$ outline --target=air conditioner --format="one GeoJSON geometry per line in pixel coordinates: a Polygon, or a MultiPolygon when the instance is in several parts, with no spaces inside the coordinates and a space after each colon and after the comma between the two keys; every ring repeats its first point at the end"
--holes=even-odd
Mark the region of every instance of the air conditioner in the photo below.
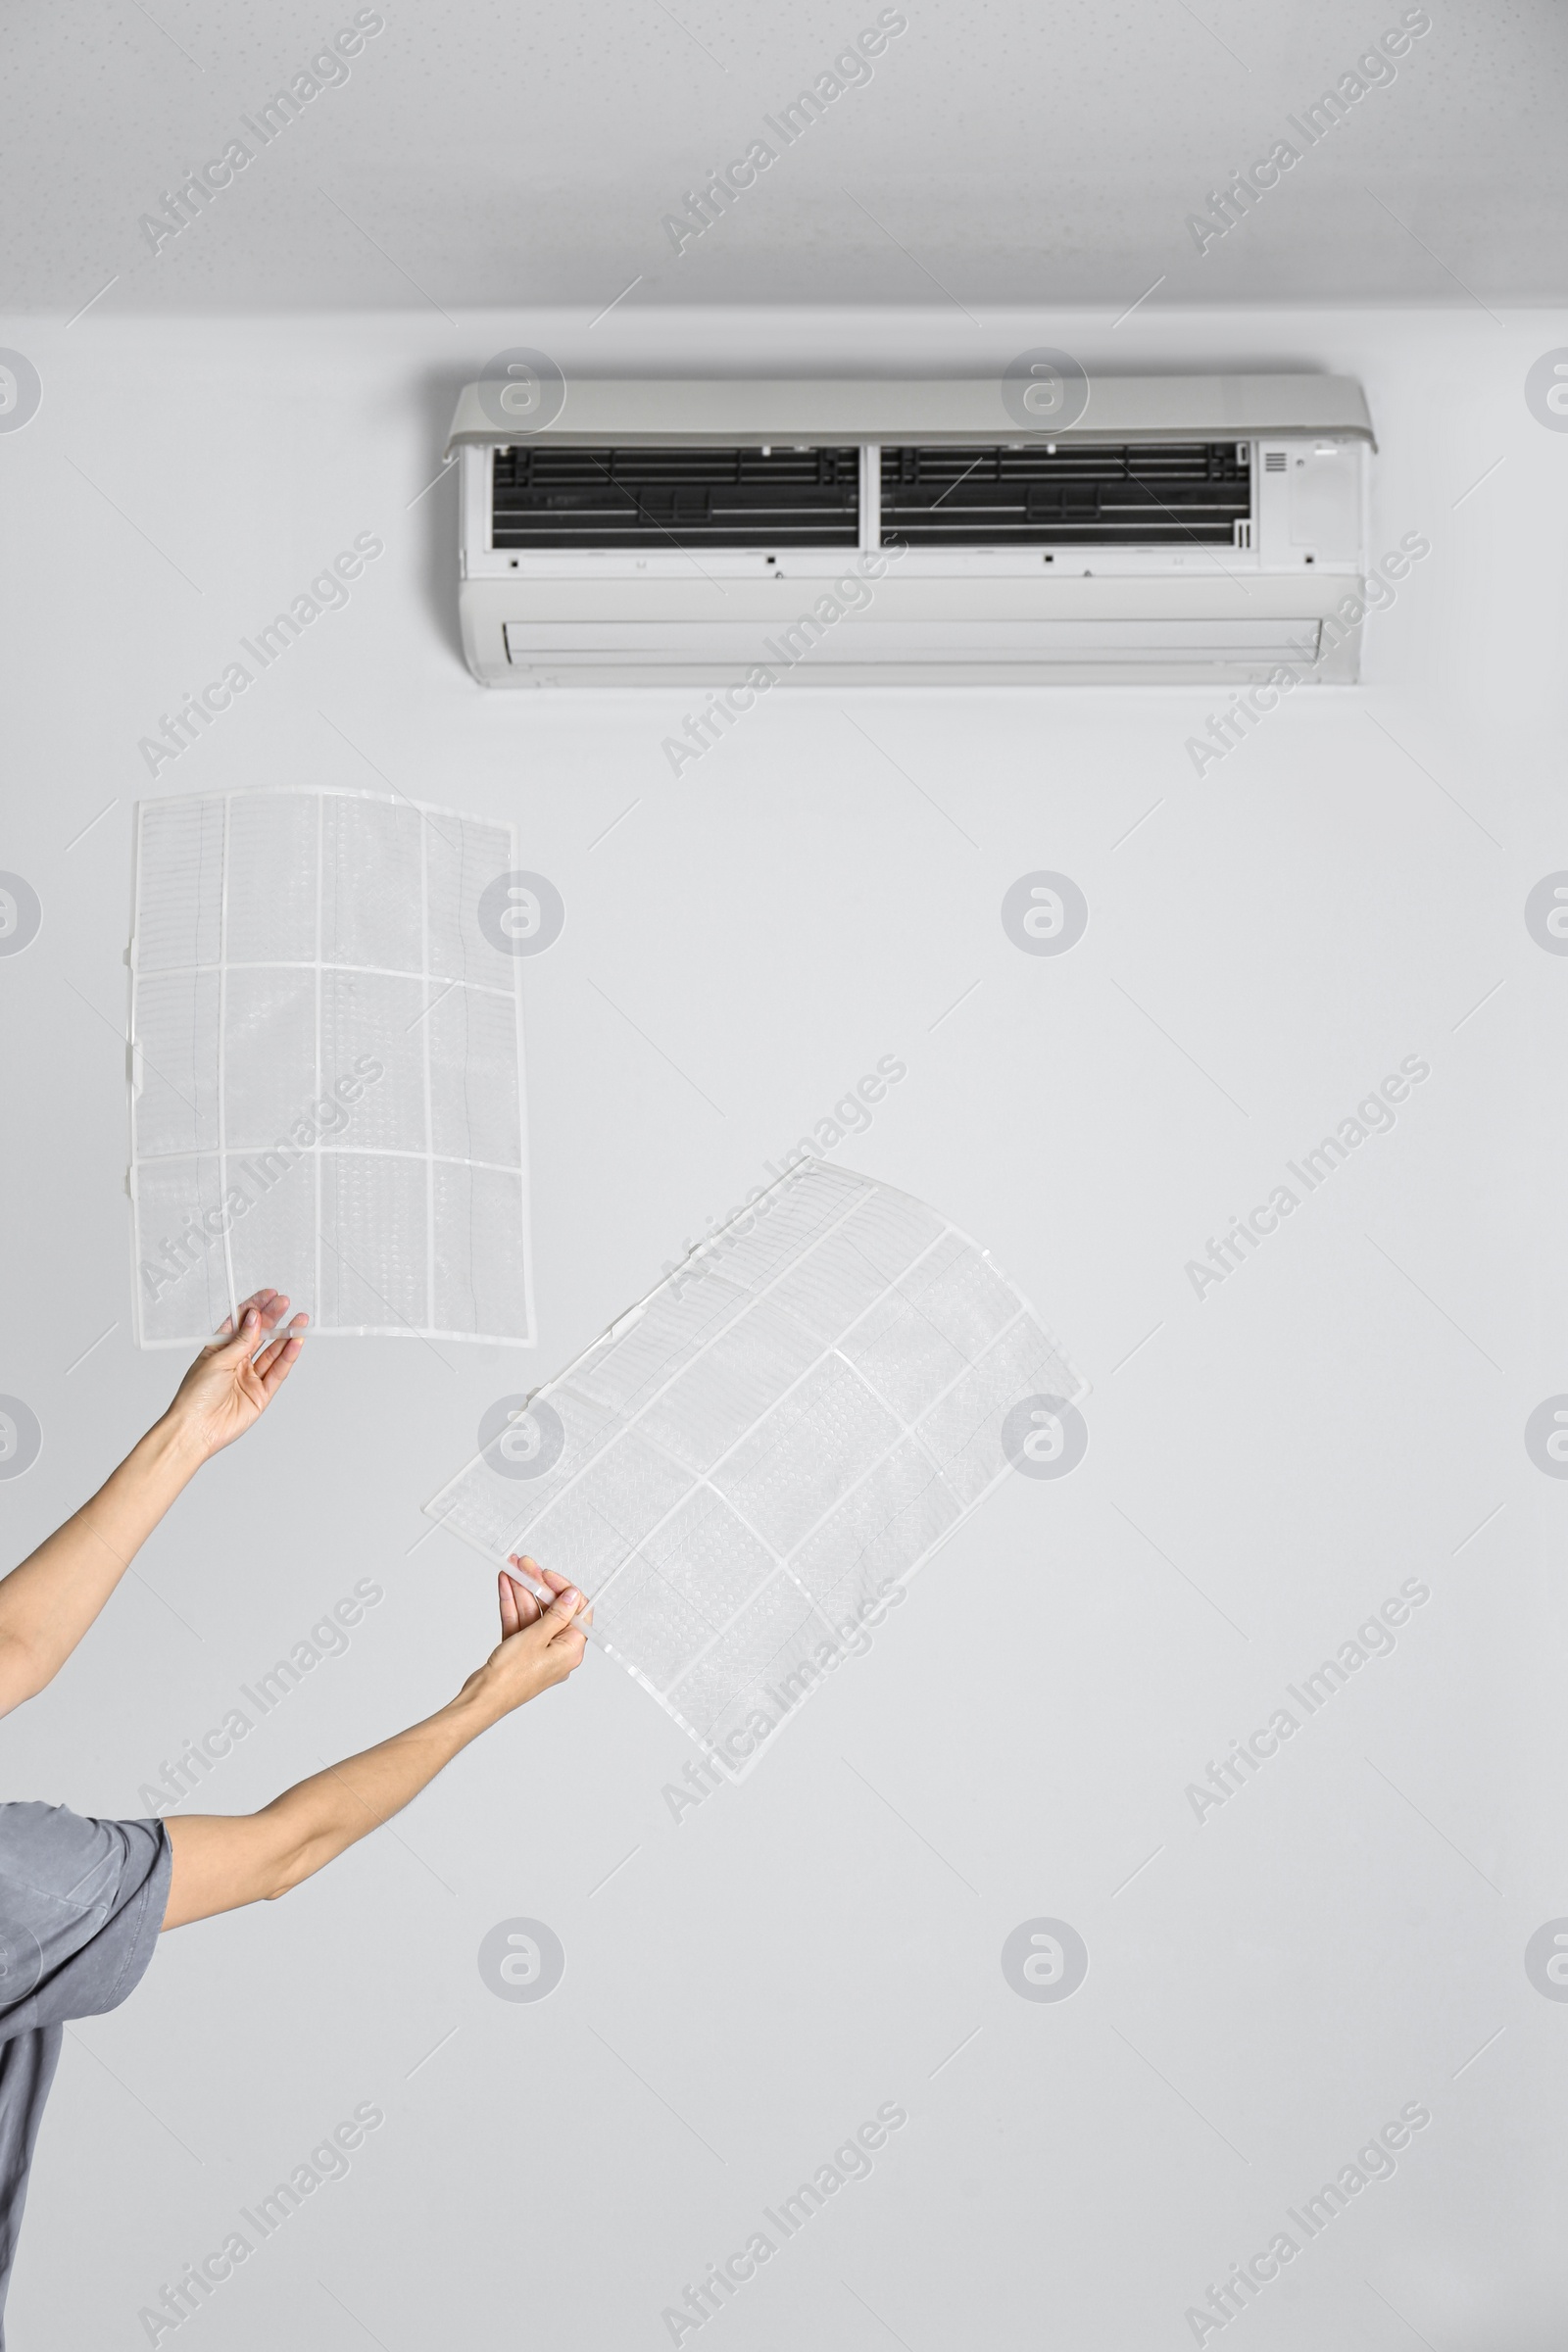
{"type": "Polygon", "coordinates": [[[1370,418],[1358,384],[1325,374],[1089,378],[1076,421],[1035,427],[1016,384],[1004,380],[569,380],[546,401],[537,382],[488,379],[462,392],[448,448],[461,456],[463,645],[474,677],[488,685],[678,687],[1255,682],[1286,663],[1304,681],[1354,683],[1358,670],[1370,418]]]}

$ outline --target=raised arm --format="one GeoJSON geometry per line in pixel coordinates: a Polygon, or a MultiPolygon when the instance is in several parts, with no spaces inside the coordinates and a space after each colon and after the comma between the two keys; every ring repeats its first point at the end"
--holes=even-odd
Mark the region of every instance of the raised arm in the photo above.
{"type": "Polygon", "coordinates": [[[264,1410],[299,1356],[306,1317],[296,1317],[284,1333],[276,1330],[290,1304],[286,1297],[266,1289],[244,1303],[237,1335],[228,1325],[191,1365],[168,1410],[91,1498],[0,1583],[0,1715],[9,1711],[46,1687],[93,1623],[140,1546],[198,1467],[250,1427],[264,1410]]]}
{"type": "Polygon", "coordinates": [[[583,1655],[586,1637],[573,1625],[582,1597],[564,1578],[523,1557],[517,1563],[555,1595],[547,1608],[505,1571],[499,1576],[502,1640],[485,1664],[467,1678],[457,1697],[437,1713],[368,1751],[298,1784],[253,1816],[177,1816],[167,1823],[174,1860],[164,1930],[285,1893],[402,1809],[471,1740],[504,1716],[570,1674],[583,1655]]]}

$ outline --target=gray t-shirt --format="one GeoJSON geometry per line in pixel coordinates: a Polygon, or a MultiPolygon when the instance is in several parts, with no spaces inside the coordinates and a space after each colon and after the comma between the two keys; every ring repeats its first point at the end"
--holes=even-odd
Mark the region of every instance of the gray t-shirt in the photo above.
{"type": "Polygon", "coordinates": [[[64,2021],[110,2011],[131,1992],[152,1958],[167,1904],[172,1857],[167,1831],[159,1820],[100,1821],[38,1802],[0,1803],[0,2352],[4,2352],[3,2315],[38,2127],[61,2051],[64,2021]]]}

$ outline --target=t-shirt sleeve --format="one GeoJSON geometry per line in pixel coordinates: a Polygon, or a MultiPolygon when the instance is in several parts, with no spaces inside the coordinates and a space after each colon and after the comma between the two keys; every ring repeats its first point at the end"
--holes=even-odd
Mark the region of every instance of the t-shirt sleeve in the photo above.
{"type": "Polygon", "coordinates": [[[118,1821],[79,1816],[61,1806],[24,1802],[0,1804],[0,2038],[114,2009],[133,1989],[153,1956],[167,1903],[172,1857],[166,1827],[156,1819],[118,1821]]]}

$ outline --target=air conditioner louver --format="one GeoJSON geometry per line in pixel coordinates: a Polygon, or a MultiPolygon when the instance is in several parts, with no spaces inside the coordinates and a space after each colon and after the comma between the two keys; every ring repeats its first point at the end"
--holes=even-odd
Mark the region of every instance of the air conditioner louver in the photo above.
{"type": "MultiPolygon", "coordinates": [[[[987,619],[913,617],[882,622],[872,614],[852,628],[822,634],[810,657],[824,677],[879,671],[891,682],[919,683],[923,672],[985,670],[1010,681],[1021,668],[1054,662],[1111,678],[1144,668],[1209,679],[1242,661],[1261,667],[1316,659],[1321,624],[1315,619],[1069,618],[987,619]]],[[[505,623],[507,659],[522,670],[547,667],[558,680],[593,684],[607,673],[633,669],[649,684],[673,671],[676,683],[690,664],[690,628],[679,622],[606,619],[505,623]]],[[[742,666],[759,652],[757,625],[749,621],[710,620],[703,638],[714,657],[742,666]]]]}

